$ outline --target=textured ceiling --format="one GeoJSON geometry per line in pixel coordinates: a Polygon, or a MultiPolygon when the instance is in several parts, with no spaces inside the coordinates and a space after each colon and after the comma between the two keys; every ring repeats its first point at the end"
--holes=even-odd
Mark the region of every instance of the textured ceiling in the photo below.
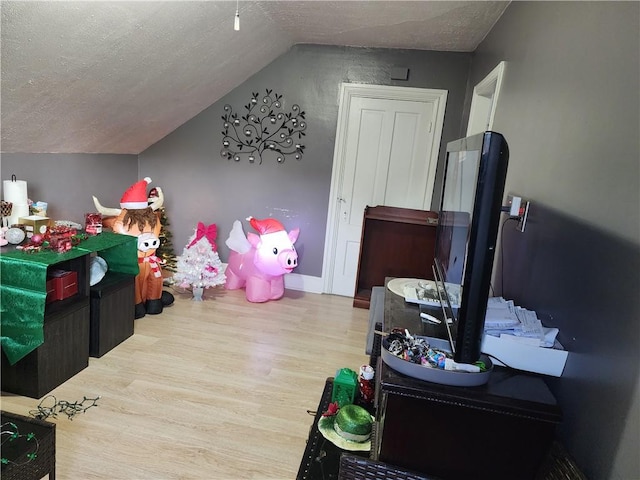
{"type": "Polygon", "coordinates": [[[453,51],[473,51],[494,25],[510,2],[456,1],[239,1],[241,31],[232,30],[236,1],[110,1],[34,2],[1,0],[1,152],[28,153],[139,153],[215,102],[297,43],[453,51]]]}

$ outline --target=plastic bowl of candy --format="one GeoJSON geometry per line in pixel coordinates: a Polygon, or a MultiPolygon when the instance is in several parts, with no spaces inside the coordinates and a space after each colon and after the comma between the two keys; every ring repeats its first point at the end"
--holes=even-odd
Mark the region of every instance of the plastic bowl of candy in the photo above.
{"type": "Polygon", "coordinates": [[[487,355],[481,354],[480,359],[472,366],[462,365],[453,363],[450,345],[447,340],[432,337],[412,336],[408,333],[404,334],[394,331],[382,340],[382,360],[391,368],[403,374],[417,379],[445,385],[470,387],[483,385],[488,382],[491,373],[493,369],[493,364],[487,355]],[[470,367],[479,367],[479,371],[466,371],[463,369],[476,370],[470,367]],[[452,369],[445,369],[445,362],[447,367],[452,369]]]}

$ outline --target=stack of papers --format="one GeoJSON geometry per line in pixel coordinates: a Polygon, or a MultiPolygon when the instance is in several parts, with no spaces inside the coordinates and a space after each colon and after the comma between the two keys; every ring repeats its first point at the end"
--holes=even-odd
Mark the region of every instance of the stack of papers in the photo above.
{"type": "Polygon", "coordinates": [[[484,328],[485,334],[493,336],[512,340],[532,346],[549,347],[553,347],[559,330],[555,328],[545,328],[537,317],[536,312],[519,307],[514,305],[513,301],[505,299],[501,297],[489,297],[487,305],[487,309],[484,328]]]}
{"type": "Polygon", "coordinates": [[[487,304],[487,308],[485,316],[485,330],[495,330],[512,329],[521,323],[516,315],[514,302],[508,299],[508,301],[501,297],[489,297],[487,304]]]}

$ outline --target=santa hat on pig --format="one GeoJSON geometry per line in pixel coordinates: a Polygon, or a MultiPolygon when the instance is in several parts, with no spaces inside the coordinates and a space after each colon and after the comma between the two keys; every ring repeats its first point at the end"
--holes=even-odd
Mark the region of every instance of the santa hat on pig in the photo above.
{"type": "Polygon", "coordinates": [[[252,227],[262,235],[279,232],[285,230],[284,226],[277,220],[273,218],[268,218],[260,220],[253,217],[248,217],[247,219],[252,227]]]}

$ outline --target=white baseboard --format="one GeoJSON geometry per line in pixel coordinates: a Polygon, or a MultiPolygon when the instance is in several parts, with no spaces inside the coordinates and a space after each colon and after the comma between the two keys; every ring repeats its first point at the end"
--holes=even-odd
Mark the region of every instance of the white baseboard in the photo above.
{"type": "Polygon", "coordinates": [[[315,293],[319,294],[323,293],[323,279],[320,277],[309,276],[294,273],[290,273],[284,276],[285,284],[285,288],[294,290],[303,291],[309,293],[315,293]]]}
{"type": "MultiPolygon", "coordinates": [[[[285,288],[293,290],[302,291],[309,293],[323,294],[323,287],[324,283],[322,277],[317,277],[297,274],[295,273],[291,273],[284,276],[285,284],[285,288]]],[[[226,271],[227,263],[223,263],[222,266],[226,271]]]]}

